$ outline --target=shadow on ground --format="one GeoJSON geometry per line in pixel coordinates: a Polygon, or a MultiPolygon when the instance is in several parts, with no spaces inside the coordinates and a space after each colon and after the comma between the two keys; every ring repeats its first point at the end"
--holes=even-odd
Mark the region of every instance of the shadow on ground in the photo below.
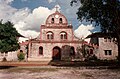
{"type": "Polygon", "coordinates": [[[0,69],[9,69],[17,66],[0,66],[0,69]]]}
{"type": "Polygon", "coordinates": [[[64,67],[83,67],[92,68],[90,67],[95,68],[96,68],[103,69],[101,68],[106,69],[120,69],[120,64],[119,66],[118,62],[114,61],[55,61],[53,60],[49,62],[49,65],[53,66],[64,67]]]}

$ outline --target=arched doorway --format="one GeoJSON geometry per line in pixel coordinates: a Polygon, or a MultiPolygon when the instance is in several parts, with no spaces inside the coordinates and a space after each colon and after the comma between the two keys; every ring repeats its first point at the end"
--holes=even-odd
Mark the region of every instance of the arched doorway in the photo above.
{"type": "Polygon", "coordinates": [[[61,60],[61,49],[57,46],[53,48],[52,57],[53,60],[61,60]]]}

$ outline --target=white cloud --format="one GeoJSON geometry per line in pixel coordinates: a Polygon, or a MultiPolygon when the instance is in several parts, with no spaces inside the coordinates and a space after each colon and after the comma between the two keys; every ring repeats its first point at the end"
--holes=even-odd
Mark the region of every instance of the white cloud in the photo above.
{"type": "Polygon", "coordinates": [[[15,0],[0,0],[0,3],[7,4],[9,4],[13,1],[15,0]]]}
{"type": "Polygon", "coordinates": [[[5,22],[9,20],[10,21],[14,23],[14,27],[18,30],[18,32],[24,36],[28,37],[32,37],[33,38],[37,37],[38,34],[39,36],[40,26],[40,25],[45,23],[45,21],[49,14],[53,13],[54,11],[55,13],[55,9],[54,8],[52,9],[51,10],[45,7],[41,7],[41,6],[37,8],[36,8],[32,11],[28,8],[17,9],[13,7],[10,6],[10,3],[14,0],[0,0],[0,13],[1,11],[0,15],[0,19],[3,19],[3,22],[5,22]]]}
{"type": "MultiPolygon", "coordinates": [[[[39,8],[35,8],[31,13],[29,10],[24,10],[26,9],[16,12],[16,16],[12,16],[14,17],[18,17],[19,19],[14,20],[17,21],[15,25],[15,26],[19,33],[20,33],[25,36],[34,38],[37,37],[37,36],[40,32],[39,33],[40,29],[40,25],[45,23],[45,21],[49,14],[53,13],[55,11],[51,10],[47,9],[49,8],[41,7],[37,7],[39,8]]],[[[12,19],[13,21],[13,18],[12,19]]]]}
{"type": "Polygon", "coordinates": [[[91,34],[91,32],[94,28],[91,23],[91,25],[85,25],[81,24],[74,32],[75,36],[80,39],[84,39],[86,37],[90,34],[91,34]]]}
{"type": "Polygon", "coordinates": [[[13,16],[14,12],[18,11],[17,10],[17,9],[11,7],[8,3],[9,3],[13,0],[8,0],[10,1],[7,0],[3,1],[5,0],[1,0],[0,3],[0,19],[4,19],[4,21],[10,20],[10,17],[13,16]]]}
{"type": "Polygon", "coordinates": [[[49,3],[55,2],[57,0],[48,0],[49,3]]]}
{"type": "Polygon", "coordinates": [[[25,28],[21,28],[21,29],[26,30],[34,30],[38,32],[40,31],[40,28],[39,28],[41,24],[44,24],[45,22],[45,21],[50,14],[54,12],[54,10],[49,10],[48,8],[44,7],[37,7],[39,8],[35,8],[32,12],[32,13],[29,14],[24,20],[24,21],[26,24],[25,28]]]}

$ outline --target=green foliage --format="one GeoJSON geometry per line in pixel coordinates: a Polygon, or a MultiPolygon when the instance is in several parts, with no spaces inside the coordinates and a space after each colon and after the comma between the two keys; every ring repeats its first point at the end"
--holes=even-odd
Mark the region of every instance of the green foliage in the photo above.
{"type": "Polygon", "coordinates": [[[85,20],[87,21],[91,21],[92,24],[94,22],[96,26],[100,26],[101,27],[101,31],[103,32],[107,32],[114,33],[116,34],[117,41],[118,43],[118,58],[120,62],[120,0],[71,0],[71,4],[72,6],[74,2],[75,3],[80,2],[81,3],[79,8],[78,9],[77,16],[78,14],[78,19],[81,21],[85,20]]]}
{"type": "Polygon", "coordinates": [[[18,56],[18,60],[21,61],[25,59],[25,54],[23,52],[19,52],[17,56],[18,56]]]}
{"type": "Polygon", "coordinates": [[[0,22],[0,52],[5,52],[14,51],[18,49],[19,47],[19,46],[18,42],[17,37],[20,36],[20,35],[15,28],[14,28],[12,23],[8,21],[9,22],[4,23],[0,22]]]}
{"type": "Polygon", "coordinates": [[[100,25],[101,27],[101,31],[106,32],[115,32],[115,33],[120,31],[120,0],[72,0],[71,2],[71,6],[73,3],[77,3],[79,1],[81,2],[81,6],[79,8],[77,13],[78,17],[79,20],[82,21],[84,20],[94,22],[97,24],[95,25],[100,25]]]}

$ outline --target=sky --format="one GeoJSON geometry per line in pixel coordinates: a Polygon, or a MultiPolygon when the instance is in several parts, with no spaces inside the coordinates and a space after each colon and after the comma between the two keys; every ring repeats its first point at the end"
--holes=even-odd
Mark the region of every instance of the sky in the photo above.
{"type": "Polygon", "coordinates": [[[10,21],[14,24],[14,26],[20,34],[21,34],[26,37],[29,37],[34,38],[38,36],[40,32],[40,25],[45,24],[46,18],[51,14],[55,12],[55,6],[57,6],[59,7],[59,11],[64,15],[65,15],[67,19],[69,24],[72,23],[74,31],[75,36],[79,38],[85,37],[91,33],[92,32],[96,31],[96,28],[94,27],[89,23],[84,22],[80,22],[77,20],[77,16],[76,14],[77,10],[80,5],[80,3],[75,4],[72,6],[70,6],[70,1],[72,0],[0,0],[0,19],[3,19],[3,22],[10,21]]]}

